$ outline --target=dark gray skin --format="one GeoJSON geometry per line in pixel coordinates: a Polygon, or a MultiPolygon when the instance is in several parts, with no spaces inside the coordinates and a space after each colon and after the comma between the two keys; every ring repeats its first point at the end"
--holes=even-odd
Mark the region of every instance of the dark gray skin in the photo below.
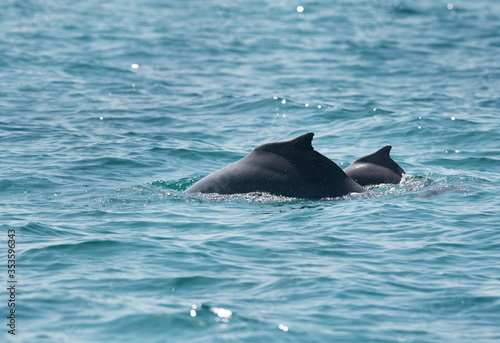
{"type": "Polygon", "coordinates": [[[339,197],[353,192],[360,193],[367,191],[349,177],[345,172],[332,161],[314,150],[312,146],[313,133],[308,133],[289,141],[264,144],[256,148],[248,155],[239,161],[211,174],[197,182],[186,190],[187,193],[204,193],[237,194],[253,192],[263,192],[290,197],[313,199],[330,198],[339,197]]]}
{"type": "Polygon", "coordinates": [[[401,181],[402,176],[405,172],[390,156],[389,154],[392,147],[388,145],[374,153],[363,157],[357,160],[351,165],[343,170],[347,175],[362,186],[381,184],[385,183],[396,184],[401,181]]]}

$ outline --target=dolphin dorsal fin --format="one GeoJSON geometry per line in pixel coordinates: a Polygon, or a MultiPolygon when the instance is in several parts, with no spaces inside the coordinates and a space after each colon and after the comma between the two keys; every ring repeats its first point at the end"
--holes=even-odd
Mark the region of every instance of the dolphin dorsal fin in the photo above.
{"type": "Polygon", "coordinates": [[[255,149],[257,151],[265,151],[274,153],[280,155],[285,151],[290,151],[294,149],[306,152],[310,152],[314,150],[312,146],[312,141],[314,133],[311,132],[304,134],[295,138],[291,140],[285,141],[275,142],[264,144],[260,146],[255,149]]]}
{"type": "Polygon", "coordinates": [[[315,133],[309,132],[294,139],[290,141],[296,149],[302,150],[305,151],[312,151],[314,150],[312,146],[312,141],[314,134],[315,133]]]}
{"type": "Polygon", "coordinates": [[[353,163],[370,163],[385,167],[392,170],[400,175],[406,172],[390,157],[390,152],[392,148],[391,144],[386,146],[371,154],[360,158],[353,163]]]}
{"type": "Polygon", "coordinates": [[[391,145],[387,145],[375,152],[369,155],[360,158],[355,162],[363,162],[368,163],[383,164],[385,163],[380,163],[385,161],[388,159],[392,161],[390,154],[392,147],[391,145]]]}

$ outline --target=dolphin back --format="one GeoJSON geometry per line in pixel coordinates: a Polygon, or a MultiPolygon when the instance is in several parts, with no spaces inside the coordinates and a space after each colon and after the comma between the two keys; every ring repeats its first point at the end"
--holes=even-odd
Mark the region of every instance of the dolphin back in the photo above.
{"type": "Polygon", "coordinates": [[[373,185],[385,183],[396,184],[400,182],[405,171],[390,157],[391,146],[387,145],[372,154],[363,157],[357,160],[351,165],[344,170],[346,174],[350,176],[355,181],[362,186],[373,185]]]}
{"type": "Polygon", "coordinates": [[[264,144],[256,148],[247,156],[233,164],[211,174],[196,183],[185,191],[189,193],[208,193],[231,194],[255,192],[265,192],[283,196],[315,199],[339,197],[352,192],[365,193],[365,189],[355,182],[339,167],[332,161],[315,150],[312,146],[313,133],[307,133],[289,141],[277,142],[264,144]]]}

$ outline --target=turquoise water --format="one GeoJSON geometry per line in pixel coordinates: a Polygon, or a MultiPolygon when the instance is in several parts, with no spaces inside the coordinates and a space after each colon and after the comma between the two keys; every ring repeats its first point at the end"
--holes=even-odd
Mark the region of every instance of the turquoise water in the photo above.
{"type": "Polygon", "coordinates": [[[460,1],[303,1],[120,1],[6,0],[0,14],[0,222],[3,231],[1,265],[7,265],[7,229],[16,231],[16,337],[7,333],[7,267],[2,268],[2,341],[30,342],[499,342],[500,336],[500,4],[494,0],[460,1]],[[261,143],[289,139],[312,130],[314,148],[343,167],[389,143],[393,146],[392,157],[409,173],[399,185],[372,187],[370,193],[320,201],[284,198],[262,194],[239,196],[188,196],[182,191],[207,174],[240,159],[261,143]]]}

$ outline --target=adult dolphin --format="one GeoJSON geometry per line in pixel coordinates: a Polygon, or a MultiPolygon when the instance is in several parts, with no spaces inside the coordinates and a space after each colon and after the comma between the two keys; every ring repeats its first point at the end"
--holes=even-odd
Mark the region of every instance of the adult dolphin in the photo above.
{"type": "Polygon", "coordinates": [[[363,157],[357,160],[343,171],[347,174],[347,175],[362,186],[373,185],[385,183],[396,184],[400,182],[405,171],[390,157],[391,146],[387,145],[374,153],[363,157]]]}
{"type": "Polygon", "coordinates": [[[254,192],[267,192],[272,194],[293,197],[315,199],[339,197],[353,192],[360,193],[367,191],[349,177],[346,173],[331,160],[314,150],[312,146],[312,141],[314,134],[310,132],[288,141],[268,143],[259,146],[244,158],[224,168],[209,175],[197,182],[185,191],[189,193],[207,193],[234,194],[254,192]]]}

